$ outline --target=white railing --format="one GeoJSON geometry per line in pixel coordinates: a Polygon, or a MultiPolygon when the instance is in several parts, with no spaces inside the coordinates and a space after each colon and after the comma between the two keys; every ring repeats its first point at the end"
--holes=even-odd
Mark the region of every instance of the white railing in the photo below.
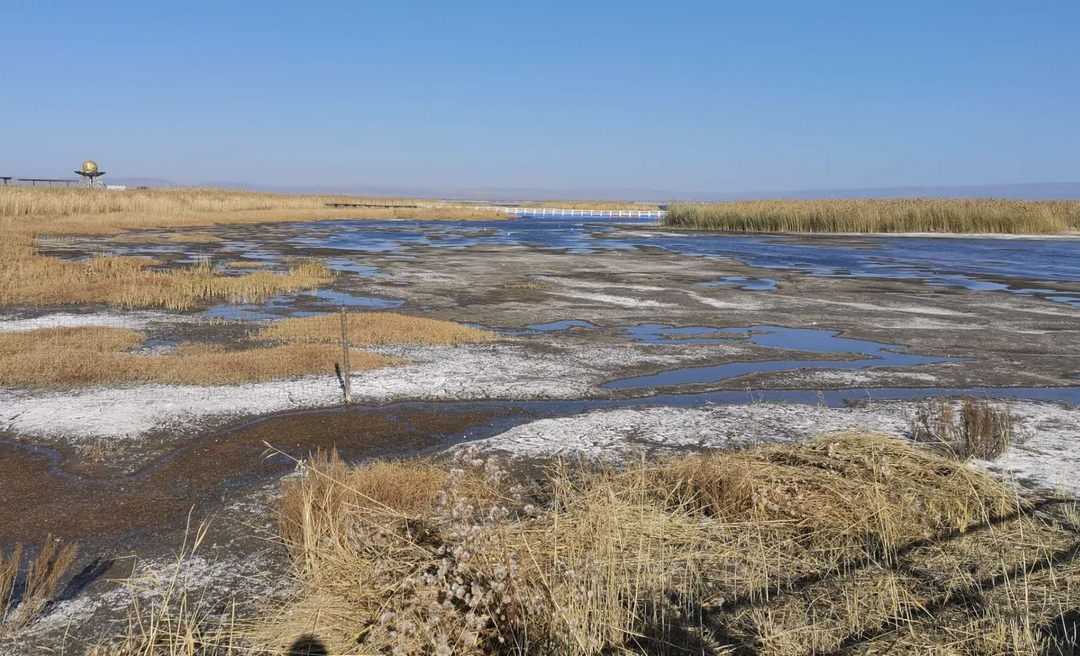
{"type": "Polygon", "coordinates": [[[624,218],[662,218],[666,215],[666,211],[658,210],[611,210],[589,209],[549,208],[505,207],[494,208],[490,207],[486,209],[498,209],[508,214],[519,216],[542,217],[546,216],[555,217],[624,218]]]}

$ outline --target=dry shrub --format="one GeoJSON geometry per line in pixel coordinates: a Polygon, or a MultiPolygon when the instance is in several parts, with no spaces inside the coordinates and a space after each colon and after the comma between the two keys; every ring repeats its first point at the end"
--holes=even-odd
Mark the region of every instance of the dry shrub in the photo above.
{"type": "Polygon", "coordinates": [[[17,543],[7,558],[0,551],[0,636],[7,632],[12,632],[33,622],[53,598],[61,582],[74,562],[77,552],[77,546],[73,544],[63,544],[49,536],[36,556],[31,560],[25,572],[20,578],[20,562],[22,555],[22,546],[17,543]]]}
{"type": "Polygon", "coordinates": [[[781,200],[756,200],[713,203],[674,203],[670,205],[664,223],[671,227],[745,232],[806,232],[895,233],[929,232],[1003,234],[1057,234],[1080,228],[1080,200],[1049,200],[1045,201],[982,199],[897,199],[781,200]]]}
{"type": "MultiPolygon", "coordinates": [[[[408,344],[451,345],[493,340],[496,336],[492,332],[465,326],[454,322],[383,312],[367,312],[348,314],[348,331],[350,344],[361,346],[408,344]]],[[[262,339],[274,341],[308,343],[341,343],[341,319],[336,314],[312,317],[288,318],[275,323],[260,333],[262,339]]]]}
{"type": "Polygon", "coordinates": [[[987,400],[968,396],[961,400],[959,410],[951,399],[930,399],[918,405],[910,426],[911,433],[916,441],[940,444],[959,458],[975,458],[987,460],[995,460],[1006,452],[1014,438],[1014,421],[1007,406],[987,400]]]}
{"type": "MultiPolygon", "coordinates": [[[[165,355],[142,355],[129,352],[144,340],[145,335],[128,329],[99,327],[44,328],[32,331],[0,334],[0,386],[67,386],[118,383],[133,381],[205,385],[233,384],[286,378],[315,373],[333,373],[342,355],[340,347],[296,344],[239,350],[228,350],[215,346],[182,346],[165,355]]],[[[350,354],[352,371],[368,370],[400,363],[394,359],[353,349],[350,354]]]]}

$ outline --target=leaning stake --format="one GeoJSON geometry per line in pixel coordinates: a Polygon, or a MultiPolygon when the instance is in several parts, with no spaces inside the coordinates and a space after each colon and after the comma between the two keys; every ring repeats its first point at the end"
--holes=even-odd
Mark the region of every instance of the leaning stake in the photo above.
{"type": "Polygon", "coordinates": [[[340,309],[343,356],[342,372],[344,387],[344,399],[346,411],[349,409],[351,398],[351,385],[350,362],[348,335],[348,317],[346,309],[343,304],[340,309]]]}

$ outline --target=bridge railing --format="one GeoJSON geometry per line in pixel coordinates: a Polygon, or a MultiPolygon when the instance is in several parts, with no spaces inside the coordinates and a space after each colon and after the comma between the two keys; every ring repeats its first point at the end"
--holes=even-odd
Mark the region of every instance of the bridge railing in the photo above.
{"type": "Polygon", "coordinates": [[[505,213],[518,216],[541,217],[547,216],[565,218],[577,217],[600,218],[662,218],[666,215],[666,211],[660,210],[610,210],[588,209],[551,208],[502,207],[498,208],[505,213]]]}

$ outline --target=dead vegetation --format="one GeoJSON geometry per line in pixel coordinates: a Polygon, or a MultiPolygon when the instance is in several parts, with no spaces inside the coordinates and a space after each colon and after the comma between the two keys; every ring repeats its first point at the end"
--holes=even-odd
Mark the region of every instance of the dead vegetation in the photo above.
{"type": "Polygon", "coordinates": [[[918,405],[910,426],[913,438],[917,441],[940,445],[960,459],[975,458],[992,461],[1003,455],[1014,441],[1014,421],[1007,406],[983,399],[968,396],[961,399],[958,405],[953,399],[930,399],[918,405]]]}
{"type": "Polygon", "coordinates": [[[74,562],[77,552],[77,546],[73,544],[62,544],[50,536],[45,541],[37,555],[30,559],[26,570],[22,569],[23,548],[21,544],[16,544],[7,556],[0,550],[0,638],[33,622],[54,598],[58,588],[74,562]]]}
{"type": "Polygon", "coordinates": [[[80,263],[40,255],[33,247],[16,242],[0,242],[0,305],[59,305],[103,302],[123,307],[161,307],[174,310],[189,309],[204,301],[261,302],[276,294],[314,288],[333,280],[334,273],[324,264],[314,260],[304,260],[294,263],[284,274],[261,271],[239,276],[223,276],[206,262],[183,268],[155,270],[156,260],[138,257],[93,257],[80,263]]]}
{"type": "MultiPolygon", "coordinates": [[[[69,386],[147,382],[204,385],[236,384],[287,378],[316,373],[332,374],[342,355],[341,348],[329,345],[297,344],[232,350],[206,345],[183,345],[164,355],[144,355],[131,352],[146,339],[141,333],[121,328],[79,327],[75,328],[55,328],[0,334],[0,385],[23,387],[50,386],[69,386]]],[[[369,370],[399,363],[396,359],[353,349],[349,355],[353,371],[369,370]]]]}
{"type": "Polygon", "coordinates": [[[257,260],[242,260],[240,261],[227,261],[223,266],[228,269],[258,269],[268,267],[272,265],[270,262],[257,260]]]}
{"type": "Polygon", "coordinates": [[[1059,234],[1080,229],[1080,200],[1014,200],[973,198],[951,199],[921,199],[891,198],[887,199],[789,199],[737,201],[710,203],[673,203],[669,207],[663,224],[671,227],[739,232],[858,233],[916,233],[923,232],[989,234],[1059,234]]]}
{"type": "MultiPolygon", "coordinates": [[[[1066,646],[1080,598],[1079,537],[1071,509],[1019,499],[1003,483],[923,446],[870,433],[823,436],[806,443],[632,464],[623,468],[555,467],[544,480],[520,482],[494,462],[461,453],[455,462],[439,469],[420,463],[376,464],[350,469],[334,457],[316,456],[285,486],[280,529],[296,564],[299,589],[292,601],[237,630],[230,618],[175,633],[200,636],[202,652],[163,640],[155,653],[281,653],[299,636],[311,635],[334,654],[839,654],[843,653],[1042,654],[1066,646]]],[[[129,632],[128,648],[147,643],[129,632]]]]}
{"type": "Polygon", "coordinates": [[[500,285],[500,289],[512,291],[541,291],[550,287],[550,284],[540,280],[525,280],[505,283],[500,285]]]}
{"type": "Polygon", "coordinates": [[[128,230],[201,226],[217,224],[344,219],[493,219],[507,218],[505,214],[491,209],[481,209],[431,202],[421,204],[414,200],[330,195],[285,194],[206,188],[161,188],[109,192],[80,188],[42,188],[11,186],[0,188],[0,225],[41,234],[114,234],[128,230]],[[365,204],[375,207],[327,207],[328,203],[365,204]]]}
{"type": "MultiPolygon", "coordinates": [[[[348,332],[350,345],[359,346],[369,346],[403,344],[452,345],[489,341],[497,338],[493,332],[466,326],[453,322],[385,312],[348,313],[348,332]]],[[[259,338],[270,341],[292,343],[319,344],[341,343],[341,318],[334,315],[290,318],[279,321],[261,331],[259,338]]]]}

